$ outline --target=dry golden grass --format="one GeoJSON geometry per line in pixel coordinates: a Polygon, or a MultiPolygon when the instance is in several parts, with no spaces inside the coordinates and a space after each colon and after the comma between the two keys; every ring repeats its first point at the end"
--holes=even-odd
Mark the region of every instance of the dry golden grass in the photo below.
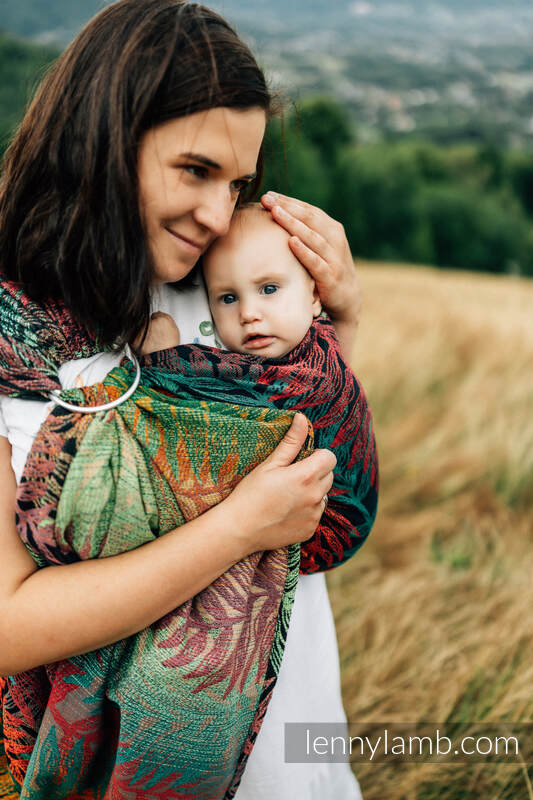
{"type": "MultiPolygon", "coordinates": [[[[352,561],[327,576],[338,631],[345,706],[349,719],[382,722],[533,721],[533,424],[533,282],[419,268],[365,264],[360,267],[365,308],[352,365],[364,385],[372,407],[380,457],[380,507],[375,527],[367,543],[352,561]]],[[[533,796],[526,768],[506,765],[354,765],[366,800],[421,800],[470,798],[524,800],[533,796]]]]}

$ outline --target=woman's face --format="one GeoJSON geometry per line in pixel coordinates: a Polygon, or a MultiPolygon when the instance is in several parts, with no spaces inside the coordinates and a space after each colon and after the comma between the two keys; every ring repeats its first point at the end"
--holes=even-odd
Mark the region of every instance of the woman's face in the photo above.
{"type": "Polygon", "coordinates": [[[146,132],[140,142],[138,156],[139,204],[154,270],[153,283],[177,282],[186,275],[215,238],[226,233],[240,191],[255,175],[257,160],[266,125],[266,115],[262,108],[239,110],[222,107],[200,112],[164,123],[146,132]]]}

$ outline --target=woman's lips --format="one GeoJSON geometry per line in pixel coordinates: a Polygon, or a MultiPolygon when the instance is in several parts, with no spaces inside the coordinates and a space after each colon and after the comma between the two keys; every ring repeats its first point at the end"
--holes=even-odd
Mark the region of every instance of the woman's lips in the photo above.
{"type": "Polygon", "coordinates": [[[165,229],[186,249],[191,253],[195,255],[199,255],[205,250],[206,246],[186,237],[177,233],[169,228],[165,229]]]}
{"type": "Polygon", "coordinates": [[[261,349],[268,346],[273,343],[276,337],[272,336],[265,336],[259,335],[257,336],[253,336],[253,338],[247,338],[244,342],[244,347],[251,349],[261,349]]]}

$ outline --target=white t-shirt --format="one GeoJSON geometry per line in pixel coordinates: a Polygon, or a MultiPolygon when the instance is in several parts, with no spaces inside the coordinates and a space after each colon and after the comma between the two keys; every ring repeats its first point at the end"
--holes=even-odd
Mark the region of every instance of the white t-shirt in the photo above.
{"type": "MultiPolygon", "coordinates": [[[[348,764],[288,764],[284,762],[284,723],[289,722],[330,722],[343,723],[346,719],[341,698],[337,640],[324,573],[299,577],[280,673],[260,731],[235,796],[236,800],[361,800],[359,786],[348,764]]],[[[214,331],[205,294],[201,287],[181,292],[164,285],[153,291],[153,309],[169,313],[179,326],[181,342],[214,345],[214,331]]],[[[24,400],[0,396],[0,435],[8,437],[12,448],[12,465],[18,484],[35,436],[52,407],[52,402],[24,400]]],[[[122,354],[102,353],[89,358],[66,362],[58,371],[63,389],[100,382],[109,371],[120,363],[122,354]]]]}

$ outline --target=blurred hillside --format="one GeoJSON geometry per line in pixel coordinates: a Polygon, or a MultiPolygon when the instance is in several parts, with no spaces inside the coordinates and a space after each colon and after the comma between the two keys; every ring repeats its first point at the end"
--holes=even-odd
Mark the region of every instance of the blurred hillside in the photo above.
{"type": "MultiPolygon", "coordinates": [[[[227,16],[253,45],[276,83],[293,97],[328,92],[346,105],[364,140],[372,140],[379,136],[398,137],[421,135],[440,143],[459,141],[492,142],[518,147],[533,143],[533,57],[531,47],[533,35],[533,6],[529,0],[333,0],[327,4],[319,0],[270,0],[254,0],[244,3],[239,0],[216,0],[210,5],[227,16]]],[[[5,30],[44,42],[66,44],[93,14],[107,4],[102,0],[48,0],[23,0],[17,3],[1,0],[0,26],[5,30]]]]}
{"type": "MultiPolygon", "coordinates": [[[[287,108],[282,118],[272,121],[265,142],[266,167],[263,186],[316,204],[343,223],[354,255],[383,260],[423,263],[491,272],[533,275],[533,151],[510,150],[491,144],[453,144],[446,147],[412,137],[405,141],[384,141],[364,143],[345,106],[326,96],[303,99],[296,108],[287,108]]],[[[0,154],[40,79],[59,50],[5,35],[0,36],[0,154]]]]}
{"type": "Polygon", "coordinates": [[[271,4],[268,15],[263,4],[243,4],[228,0],[215,5],[225,12],[247,33],[280,86],[299,97],[318,92],[330,93],[345,105],[366,141],[381,136],[396,138],[417,135],[442,143],[458,141],[495,142],[501,145],[522,146],[533,143],[533,59],[531,45],[533,34],[533,5],[527,0],[409,0],[360,0],[313,5],[305,11],[298,2],[283,13],[281,0],[271,4]]]}
{"type": "Polygon", "coordinates": [[[383,141],[373,144],[361,142],[345,108],[325,96],[305,100],[279,120],[272,121],[265,143],[266,167],[264,187],[298,197],[322,208],[343,223],[354,255],[389,261],[405,261],[489,272],[504,272],[533,275],[533,152],[506,150],[493,145],[458,144],[445,147],[413,138],[401,142],[383,141]]]}
{"type": "MultiPolygon", "coordinates": [[[[299,0],[284,14],[280,0],[247,4],[224,0],[222,11],[237,22],[277,79],[300,98],[296,105],[287,102],[283,120],[274,120],[267,135],[265,187],[291,194],[321,207],[344,224],[354,255],[382,260],[407,262],[533,276],[533,138],[529,140],[528,125],[533,126],[533,58],[529,44],[533,33],[533,6],[521,0],[482,3],[477,0],[430,2],[332,2],[326,10],[318,0],[305,4],[299,0]]],[[[0,33],[0,154],[38,81],[60,48],[0,33]]],[[[3,24],[19,31],[36,33],[38,41],[72,34],[83,18],[104,4],[52,1],[47,5],[26,0],[5,9],[3,24]]]]}
{"type": "Polygon", "coordinates": [[[27,105],[37,85],[44,75],[46,69],[57,56],[59,51],[55,48],[23,41],[15,37],[0,34],[0,154],[1,154],[11,133],[20,120],[27,105]]]}
{"type": "MultiPolygon", "coordinates": [[[[368,541],[350,562],[327,575],[339,639],[344,700],[349,721],[386,722],[496,723],[502,720],[530,722],[533,717],[532,666],[533,629],[531,625],[533,548],[533,395],[532,284],[511,278],[481,276],[394,265],[367,264],[359,267],[364,293],[364,312],[351,364],[368,394],[373,413],[380,460],[380,503],[377,521],[368,541]]],[[[528,769],[522,764],[353,764],[367,800],[533,800],[531,760],[528,769]]]]}

